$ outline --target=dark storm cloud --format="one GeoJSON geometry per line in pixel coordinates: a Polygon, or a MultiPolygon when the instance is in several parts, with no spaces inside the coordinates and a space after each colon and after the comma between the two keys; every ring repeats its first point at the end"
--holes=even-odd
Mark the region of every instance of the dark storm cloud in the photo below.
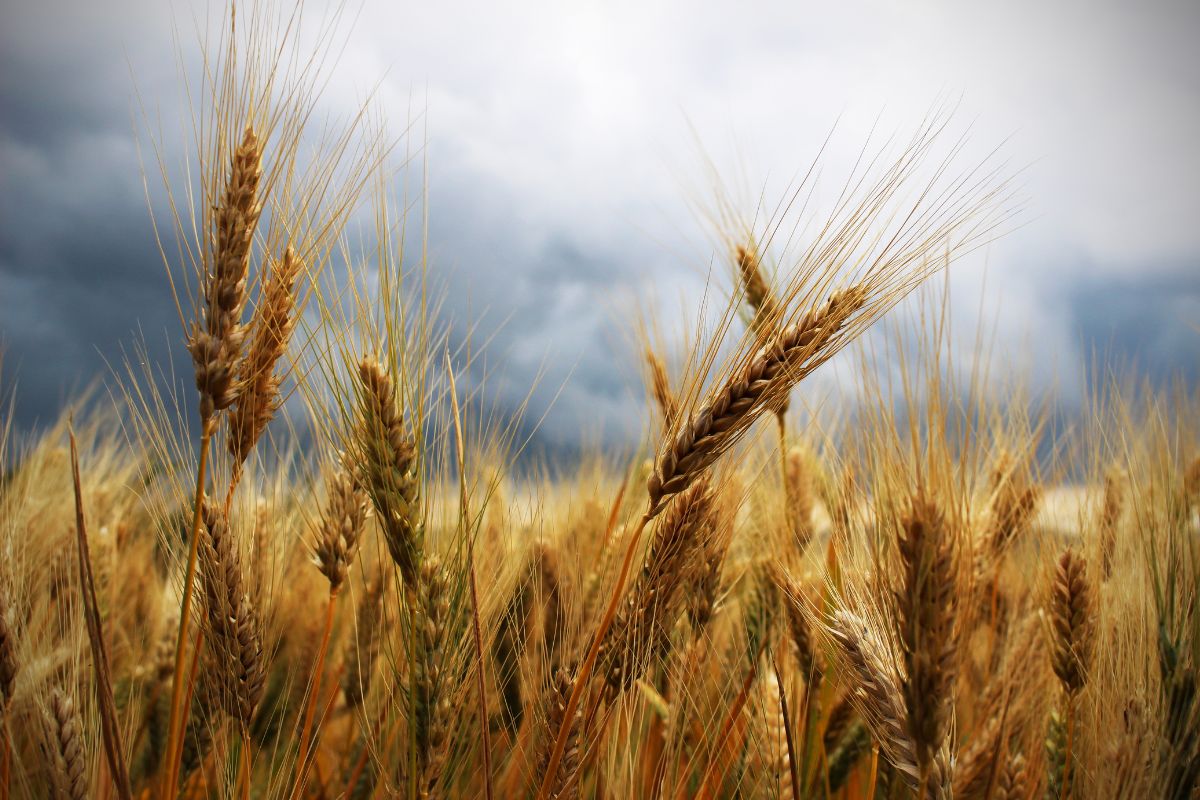
{"type": "MultiPolygon", "coordinates": [[[[428,125],[431,265],[445,291],[444,314],[459,341],[488,342],[488,387],[509,410],[531,397],[527,419],[537,420],[551,406],[540,436],[556,446],[590,435],[620,441],[637,432],[641,391],[631,357],[627,309],[650,294],[694,308],[712,255],[692,221],[671,168],[700,173],[700,158],[686,155],[691,126],[707,136],[731,131],[759,154],[748,182],[807,165],[836,117],[844,121],[827,154],[832,172],[853,155],[882,107],[920,114],[929,108],[931,87],[958,80],[984,150],[1014,131],[1013,163],[1035,163],[1025,175],[1030,223],[986,253],[989,286],[1005,286],[999,332],[1014,353],[1029,335],[1058,347],[1062,365],[1105,351],[1135,361],[1156,377],[1197,368],[1198,163],[1200,62],[1186,56],[1197,29],[1196,4],[1156,3],[1134,11],[1112,2],[1084,6],[917,4],[902,12],[882,4],[872,16],[830,6],[815,12],[781,3],[731,25],[718,4],[655,8],[619,3],[581,15],[538,3],[460,10],[367,2],[323,103],[340,114],[381,78],[379,104],[397,129],[412,106],[415,81],[428,125]],[[1055,252],[1072,256],[1048,266],[1055,252]]],[[[172,21],[165,4],[135,0],[102,4],[58,1],[6,8],[0,32],[0,338],[5,344],[4,388],[18,378],[17,415],[21,427],[53,418],[65,397],[104,373],[141,332],[155,361],[166,364],[169,341],[179,375],[187,376],[179,325],[146,208],[136,143],[148,126],[176,130],[184,100],[171,47],[172,21]]],[[[959,294],[975,304],[982,269],[968,262],[956,269],[959,294]]],[[[193,9],[185,3],[178,15],[182,52],[197,52],[190,25],[193,9]]],[[[725,172],[744,152],[710,152],[725,172]]],[[[677,317],[662,318],[667,337],[681,330],[677,317]]],[[[150,193],[162,205],[153,164],[150,193]]],[[[969,330],[979,321],[965,312],[958,320],[969,330]]],[[[173,165],[184,153],[163,153],[173,165]]]]}
{"type": "Polygon", "coordinates": [[[146,332],[151,355],[165,356],[164,331],[179,329],[150,225],[133,131],[133,94],[129,66],[115,40],[90,40],[64,16],[57,30],[40,17],[43,11],[22,18],[10,12],[0,51],[0,337],[5,349],[4,386],[17,382],[16,411],[19,428],[54,420],[64,400],[106,373],[105,360],[119,366],[123,347],[132,344],[139,326],[146,332]]]}
{"type": "Polygon", "coordinates": [[[1200,382],[1200,261],[1176,266],[1161,277],[1146,279],[1121,278],[1102,281],[1089,281],[1073,287],[1068,298],[1072,327],[1078,330],[1084,352],[1096,355],[1096,361],[1148,377],[1160,385],[1179,376],[1193,386],[1200,382]]]}

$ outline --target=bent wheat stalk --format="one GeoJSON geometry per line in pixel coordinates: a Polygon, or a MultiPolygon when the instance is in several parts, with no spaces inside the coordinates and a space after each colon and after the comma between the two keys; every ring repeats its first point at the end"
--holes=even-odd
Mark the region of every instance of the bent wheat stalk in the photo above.
{"type": "MultiPolygon", "coordinates": [[[[760,415],[821,362],[820,356],[835,347],[842,328],[867,301],[867,290],[861,286],[835,293],[824,307],[811,310],[796,323],[780,331],[772,341],[762,347],[725,383],[715,389],[697,411],[690,415],[666,447],[661,450],[647,483],[648,507],[633,530],[608,605],[577,674],[564,718],[571,720],[596,663],[604,639],[615,618],[643,530],[677,493],[683,492],[751,427],[760,415]]],[[[568,732],[564,726],[559,732],[538,796],[546,798],[551,776],[556,772],[568,732]]]]}

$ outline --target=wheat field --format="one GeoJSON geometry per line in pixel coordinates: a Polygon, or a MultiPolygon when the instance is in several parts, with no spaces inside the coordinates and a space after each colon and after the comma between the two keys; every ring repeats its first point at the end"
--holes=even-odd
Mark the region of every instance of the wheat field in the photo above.
{"type": "MultiPolygon", "coordinates": [[[[1193,389],[1108,377],[1090,389],[1084,414],[1068,425],[1023,390],[1019,375],[999,384],[949,346],[939,275],[1012,223],[1015,198],[1003,164],[965,162],[940,110],[891,151],[867,151],[833,207],[795,233],[785,213],[746,217],[724,193],[707,206],[717,262],[684,351],[666,352],[653,319],[630,324],[630,363],[644,375],[648,414],[639,447],[620,454],[581,442],[581,458],[557,464],[526,455],[523,428],[491,409],[481,368],[486,342],[462,346],[439,314],[438,266],[407,232],[412,198],[394,199],[398,145],[369,105],[341,128],[317,126],[312,116],[327,61],[295,55],[289,27],[267,12],[241,14],[209,48],[193,99],[194,186],[154,147],[146,174],[162,177],[171,212],[155,224],[194,374],[176,382],[137,354],[40,432],[17,434],[7,396],[0,426],[0,797],[107,798],[979,798],[1200,798],[1200,610],[1200,400],[1193,389]],[[801,394],[808,377],[835,357],[852,371],[859,404],[801,394]]],[[[807,177],[778,208],[803,209],[807,177]]]]}

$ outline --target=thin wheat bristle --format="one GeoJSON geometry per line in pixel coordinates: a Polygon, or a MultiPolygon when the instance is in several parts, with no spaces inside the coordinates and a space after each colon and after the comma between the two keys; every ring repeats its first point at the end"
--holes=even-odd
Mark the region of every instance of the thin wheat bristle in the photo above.
{"type": "Polygon", "coordinates": [[[533,587],[530,579],[538,564],[532,562],[523,572],[513,589],[500,615],[491,647],[494,674],[499,690],[504,724],[514,733],[518,730],[524,715],[524,700],[522,690],[520,663],[525,651],[529,635],[529,619],[532,603],[533,587]]]}
{"type": "Polygon", "coordinates": [[[836,793],[845,785],[850,774],[860,760],[871,750],[871,736],[866,726],[857,722],[844,736],[837,740],[837,745],[830,750],[828,773],[830,791],[836,793]]]}
{"type": "Polygon", "coordinates": [[[1069,547],[1060,556],[1053,582],[1050,607],[1050,618],[1053,631],[1052,644],[1052,662],[1055,673],[1069,694],[1077,694],[1086,684],[1093,637],[1093,599],[1084,559],[1069,547]]]}
{"type": "Polygon", "coordinates": [[[213,216],[212,249],[207,258],[208,270],[204,292],[206,307],[203,325],[197,320],[188,346],[194,361],[196,385],[200,395],[200,417],[209,426],[214,414],[231,406],[237,395],[236,375],[242,355],[242,343],[245,333],[242,317],[245,304],[245,287],[252,243],[262,207],[258,192],[262,171],[262,153],[259,141],[252,127],[246,126],[241,143],[232,154],[229,174],[213,216]]]}
{"type": "Polygon", "coordinates": [[[819,683],[822,673],[820,667],[809,620],[804,609],[804,593],[798,582],[788,576],[781,576],[781,592],[783,597],[788,629],[793,651],[802,676],[812,685],[819,683]]]}
{"type": "Polygon", "coordinates": [[[214,664],[220,675],[220,700],[225,711],[243,726],[249,726],[263,693],[265,668],[260,622],[246,584],[237,547],[227,521],[219,510],[206,501],[202,506],[203,527],[200,545],[203,590],[208,631],[206,645],[215,655],[214,664]]]}
{"type": "Polygon", "coordinates": [[[314,552],[316,563],[329,582],[331,592],[337,592],[345,580],[358,549],[367,513],[367,498],[360,488],[355,477],[340,467],[330,472],[327,481],[326,507],[320,521],[314,552]]]}
{"type": "Polygon", "coordinates": [[[345,669],[342,684],[342,690],[347,706],[353,708],[363,704],[370,691],[375,663],[380,651],[382,632],[386,583],[384,571],[379,570],[368,586],[359,603],[355,618],[357,622],[355,632],[347,646],[344,659],[345,669]]]}
{"type": "Polygon", "coordinates": [[[689,415],[684,424],[659,453],[647,482],[650,505],[649,517],[657,515],[672,496],[684,490],[709,466],[768,408],[779,403],[791,387],[804,376],[806,364],[830,344],[846,321],[866,303],[868,293],[861,286],[832,294],[825,305],[808,313],[798,322],[781,331],[758,351],[729,381],[715,389],[698,409],[689,415]]]}
{"type": "Polygon", "coordinates": [[[1010,545],[1025,532],[1033,518],[1041,497],[1040,488],[1035,484],[1027,482],[1017,471],[1015,458],[1009,452],[1002,452],[992,472],[992,494],[988,509],[987,525],[983,538],[982,566],[977,568],[977,573],[982,574],[995,565],[1010,545]]]}
{"type": "Polygon", "coordinates": [[[236,384],[236,397],[230,415],[230,427],[227,447],[236,464],[244,462],[278,409],[281,378],[275,367],[286,351],[297,323],[295,283],[304,266],[290,245],[281,258],[272,259],[269,279],[265,281],[250,327],[250,338],[236,384]]]}
{"type": "Polygon", "coordinates": [[[711,537],[701,557],[701,562],[693,577],[692,586],[687,595],[687,610],[689,622],[697,635],[702,634],[717,610],[722,579],[722,571],[728,542],[727,538],[711,537]]]}
{"type": "Polygon", "coordinates": [[[536,546],[537,586],[542,607],[542,639],[544,654],[552,674],[558,667],[567,633],[567,606],[559,560],[554,549],[545,542],[539,542],[536,546]]]}
{"type": "Polygon", "coordinates": [[[361,480],[373,503],[390,554],[407,585],[415,586],[420,561],[422,520],[418,506],[420,489],[417,474],[417,449],[415,440],[408,434],[392,377],[382,365],[370,357],[361,359],[358,374],[362,389],[360,420],[356,453],[362,474],[361,480]]]}

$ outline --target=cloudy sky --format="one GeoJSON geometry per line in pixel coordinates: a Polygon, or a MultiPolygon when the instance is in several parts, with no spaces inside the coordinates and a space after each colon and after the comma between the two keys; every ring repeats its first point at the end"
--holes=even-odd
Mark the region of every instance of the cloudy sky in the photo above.
{"type": "MultiPolygon", "coordinates": [[[[996,356],[1073,395],[1084,379],[1079,367],[1094,352],[1110,352],[1160,378],[1176,370],[1200,378],[1200,63],[1200,5],[1193,2],[1061,2],[757,3],[631,2],[414,3],[362,0],[321,103],[331,114],[353,108],[375,86],[380,109],[399,131],[418,108],[425,129],[433,264],[450,288],[449,317],[479,320],[503,369],[495,377],[501,396],[515,403],[542,372],[532,407],[538,417],[557,395],[540,434],[551,442],[627,434],[642,398],[620,323],[631,302],[651,299],[666,311],[699,298],[714,246],[688,205],[705,201],[705,158],[754,189],[779,190],[835,130],[824,161],[832,175],[849,163],[873,126],[904,133],[937,103],[953,97],[971,157],[997,147],[1018,168],[1024,209],[1018,230],[956,265],[952,287],[959,325],[972,335],[980,317],[997,332],[996,356]]],[[[4,0],[0,17],[0,340],[4,347],[3,393],[16,382],[18,423],[24,428],[53,418],[65,397],[105,372],[140,335],[155,359],[179,358],[180,331],[150,225],[136,142],[146,134],[138,98],[154,118],[178,125],[184,108],[174,45],[193,63],[200,2],[46,0],[21,3],[4,0]]]]}

